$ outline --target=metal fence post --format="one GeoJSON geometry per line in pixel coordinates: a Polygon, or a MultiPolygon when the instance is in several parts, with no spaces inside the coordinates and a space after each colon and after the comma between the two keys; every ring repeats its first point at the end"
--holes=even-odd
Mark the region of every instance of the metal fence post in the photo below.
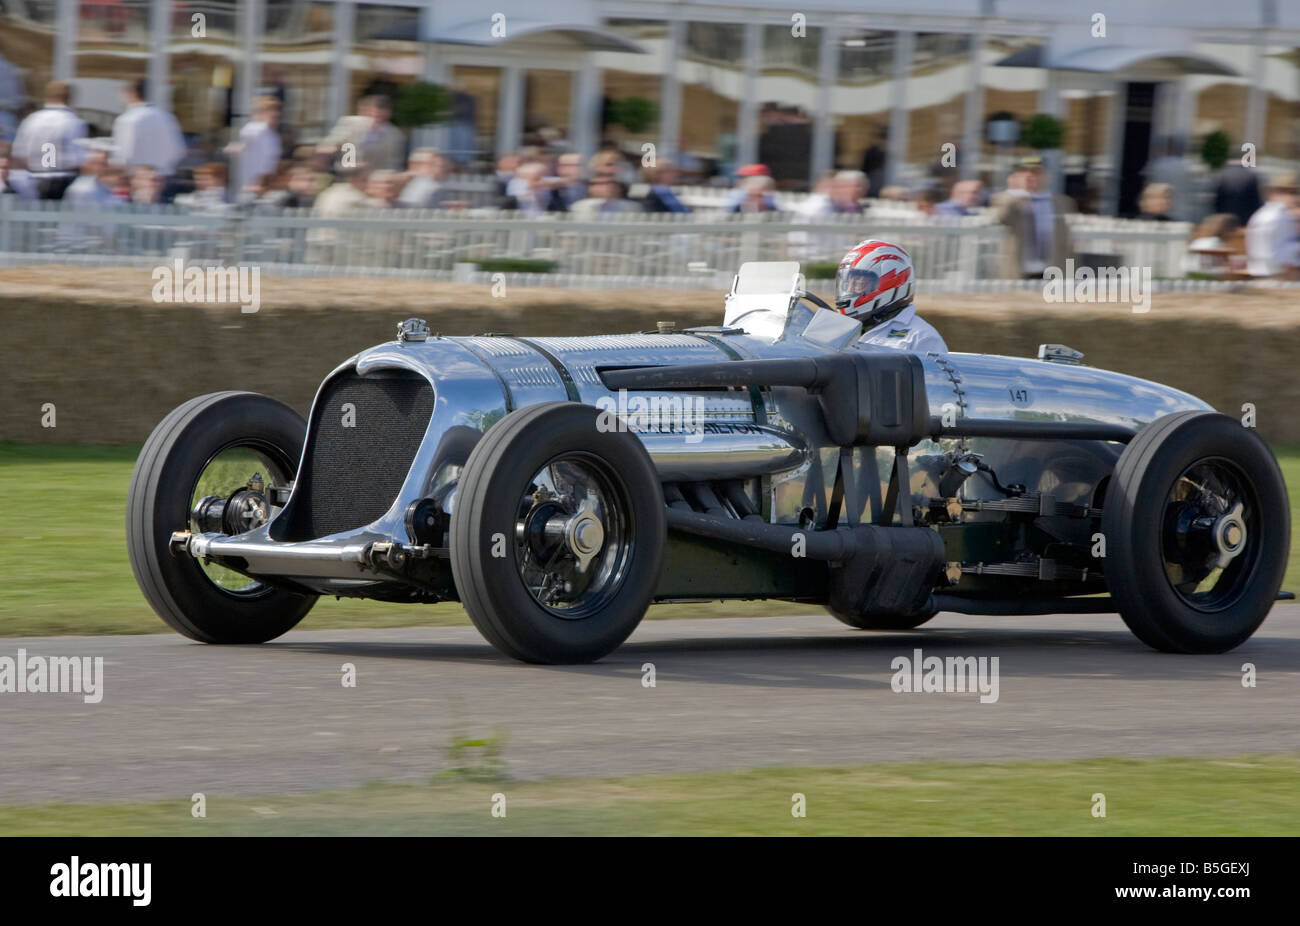
{"type": "Polygon", "coordinates": [[[10,247],[10,232],[12,205],[16,197],[12,195],[2,195],[0,199],[0,254],[7,254],[10,247]]]}

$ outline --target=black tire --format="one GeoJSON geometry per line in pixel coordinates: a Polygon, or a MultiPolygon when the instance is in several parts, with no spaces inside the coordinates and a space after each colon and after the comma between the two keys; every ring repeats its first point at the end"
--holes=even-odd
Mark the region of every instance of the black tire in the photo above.
{"type": "Polygon", "coordinates": [[[1101,524],[1107,548],[1103,566],[1108,587],[1127,626],[1146,644],[1159,651],[1185,653],[1222,653],[1246,641],[1268,615],[1283,581],[1289,547],[1289,501],[1280,469],[1263,439],[1231,417],[1204,411],[1189,411],[1161,417],[1142,430],[1121,455],[1106,493],[1101,524]],[[1216,554],[1214,532],[1238,500],[1242,505],[1245,541],[1227,565],[1210,566],[1216,554]]]}
{"type": "MultiPolygon", "coordinates": [[[[596,407],[570,402],[548,402],[513,411],[489,430],[470,454],[456,490],[450,529],[451,564],[458,594],[476,627],[492,645],[513,658],[532,663],[580,663],[594,661],[616,649],[639,624],[658,584],[666,533],[663,496],[659,478],[641,442],[631,433],[598,430],[596,407]],[[587,587],[574,602],[546,604],[528,584],[524,573],[537,563],[531,533],[516,531],[540,510],[534,480],[556,466],[585,468],[601,499],[603,546],[588,566],[587,587]]],[[[557,544],[547,567],[572,555],[557,544]]],[[[552,507],[552,518],[572,517],[572,513],[552,507]]]]}
{"type": "Polygon", "coordinates": [[[291,479],[300,459],[307,425],[293,409],[268,397],[246,392],[221,392],[195,398],[175,409],[152,431],[137,460],[128,493],[126,527],[128,550],[133,571],[146,600],[166,624],[187,637],[205,643],[230,644],[260,643],[278,637],[296,625],[315,603],[317,597],[260,584],[246,592],[229,592],[214,583],[199,562],[190,556],[175,556],[168,550],[171,533],[187,528],[194,489],[208,462],[230,448],[250,448],[272,460],[291,479]]]}
{"type": "Polygon", "coordinates": [[[856,629],[876,631],[901,631],[913,629],[931,620],[939,612],[935,611],[925,612],[913,615],[862,615],[840,611],[828,607],[827,611],[838,620],[847,625],[856,629]]]}

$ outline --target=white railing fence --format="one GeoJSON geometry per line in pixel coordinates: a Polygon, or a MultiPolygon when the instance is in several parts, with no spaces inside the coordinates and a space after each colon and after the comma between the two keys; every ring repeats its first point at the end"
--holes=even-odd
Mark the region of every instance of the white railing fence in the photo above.
{"type": "MultiPolygon", "coordinates": [[[[986,215],[958,218],[902,213],[810,219],[786,215],[620,214],[584,219],[567,213],[534,218],[484,209],[454,211],[370,210],[327,219],[308,211],[226,207],[198,212],[174,206],[120,205],[97,210],[0,196],[0,258],[3,262],[152,263],[179,258],[193,262],[311,268],[314,274],[354,275],[367,269],[434,278],[471,273],[486,261],[543,262],[488,265],[504,272],[545,272],[602,286],[612,278],[660,281],[666,285],[714,286],[749,260],[799,260],[811,278],[831,273],[841,254],[867,234],[898,242],[912,254],[919,279],[959,282],[997,278],[1005,231],[986,215]]],[[[1076,251],[1115,254],[1124,265],[1152,266],[1154,277],[1176,277],[1187,236],[1187,225],[1079,217],[1072,222],[1076,251]]]]}

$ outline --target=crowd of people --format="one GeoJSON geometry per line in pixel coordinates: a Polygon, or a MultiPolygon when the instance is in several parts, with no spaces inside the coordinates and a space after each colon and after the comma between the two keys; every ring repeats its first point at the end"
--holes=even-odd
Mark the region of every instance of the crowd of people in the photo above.
{"type": "MultiPolygon", "coordinates": [[[[457,209],[486,205],[527,217],[566,213],[585,218],[643,213],[688,213],[698,206],[683,200],[678,167],[667,160],[631,158],[609,140],[589,159],[564,147],[562,138],[542,138],[496,159],[489,201],[449,182],[456,165],[435,147],[410,147],[406,133],[392,123],[391,101],[381,94],[367,95],[319,141],[283,149],[280,99],[271,94],[255,97],[250,117],[230,143],[215,151],[188,144],[173,114],[149,103],[144,79],[126,84],[122,110],[107,136],[93,138],[75,110],[69,85],[55,80],[46,87],[43,106],[25,116],[8,148],[0,144],[0,194],[102,207],[116,203],[172,204],[210,213],[247,207],[308,209],[321,217],[339,217],[358,210],[457,209]]],[[[1008,229],[999,272],[1006,278],[1036,278],[1074,254],[1067,216],[1078,210],[1078,200],[1053,190],[1042,160],[1035,157],[1019,160],[999,191],[990,190],[978,179],[959,179],[953,170],[934,170],[919,187],[872,186],[882,181],[881,163],[868,152],[861,170],[829,170],[814,183],[809,194],[795,198],[778,192],[778,173],[767,163],[744,164],[733,171],[732,187],[707,208],[729,214],[776,213],[801,222],[824,216],[865,216],[869,208],[894,207],[937,218],[985,214],[1008,229]]],[[[1219,277],[1300,277],[1300,191],[1295,175],[1278,176],[1263,186],[1254,169],[1231,165],[1218,174],[1212,213],[1194,225],[1184,269],[1189,274],[1219,277]]],[[[1168,176],[1175,182],[1150,181],[1139,198],[1140,218],[1159,223],[1189,217],[1189,203],[1167,158],[1154,160],[1148,177],[1168,176]]]]}

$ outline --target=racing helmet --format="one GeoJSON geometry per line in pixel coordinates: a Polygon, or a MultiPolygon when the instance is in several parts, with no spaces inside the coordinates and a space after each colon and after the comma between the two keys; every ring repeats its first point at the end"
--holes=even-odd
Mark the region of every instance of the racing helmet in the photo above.
{"type": "Polygon", "coordinates": [[[867,324],[877,324],[895,316],[913,302],[914,282],[913,264],[909,255],[902,247],[876,239],[867,239],[852,248],[840,262],[836,279],[836,307],[840,312],[857,318],[867,324]]]}

